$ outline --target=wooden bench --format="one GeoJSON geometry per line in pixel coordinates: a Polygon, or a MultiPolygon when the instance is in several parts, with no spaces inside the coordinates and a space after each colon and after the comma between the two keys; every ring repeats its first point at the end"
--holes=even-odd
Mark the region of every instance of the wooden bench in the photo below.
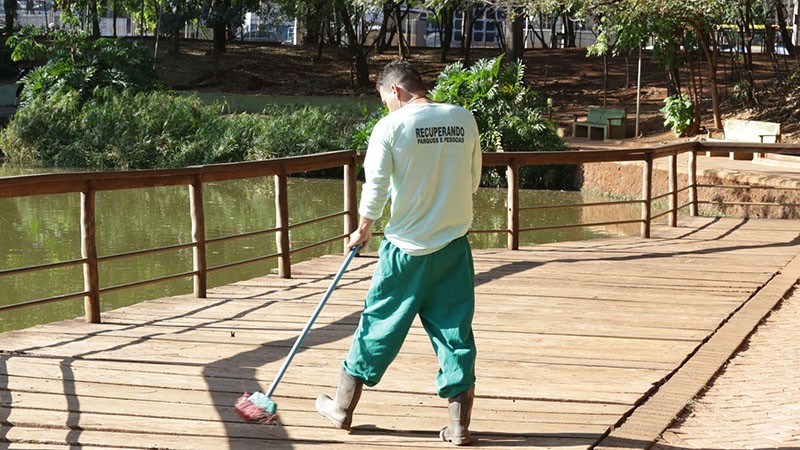
{"type": "MultiPolygon", "coordinates": [[[[781,142],[781,123],[736,119],[726,119],[723,125],[723,140],[730,141],[760,143],[777,143],[781,142]]],[[[723,156],[727,155],[733,160],[751,160],[759,158],[752,153],[730,152],[712,152],[708,151],[706,156],[723,156]]]]}
{"type": "Polygon", "coordinates": [[[589,107],[587,115],[574,115],[573,126],[573,137],[578,137],[592,139],[604,139],[612,138],[623,139],[626,137],[627,125],[627,114],[625,109],[611,108],[589,107]],[[585,120],[579,121],[580,117],[586,117],[585,120]]]}

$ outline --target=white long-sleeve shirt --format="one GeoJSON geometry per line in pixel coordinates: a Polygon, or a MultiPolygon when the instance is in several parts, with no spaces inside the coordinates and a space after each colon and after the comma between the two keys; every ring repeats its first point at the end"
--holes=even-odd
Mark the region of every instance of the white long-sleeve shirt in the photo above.
{"type": "Polygon", "coordinates": [[[385,237],[403,251],[413,256],[433,253],[467,232],[473,220],[472,194],[478,190],[481,172],[481,155],[479,133],[474,117],[468,110],[456,105],[420,103],[406,105],[383,118],[376,124],[370,138],[364,165],[366,182],[363,186],[359,209],[360,216],[374,220],[380,218],[388,198],[391,193],[391,215],[384,229],[385,237]]]}

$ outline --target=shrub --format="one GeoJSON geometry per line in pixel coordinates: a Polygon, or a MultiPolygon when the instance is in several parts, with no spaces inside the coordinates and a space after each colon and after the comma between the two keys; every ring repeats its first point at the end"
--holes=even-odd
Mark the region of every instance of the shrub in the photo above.
{"type": "Polygon", "coordinates": [[[502,151],[527,151],[562,150],[567,147],[557,136],[552,122],[543,117],[547,110],[547,102],[524,81],[525,66],[520,60],[502,66],[502,55],[494,59],[481,59],[468,69],[459,62],[449,65],[439,76],[430,96],[434,101],[461,105],[473,112],[481,132],[482,150],[491,152],[502,151]]]}
{"type": "MultiPolygon", "coordinates": [[[[473,66],[467,69],[459,62],[450,65],[439,75],[436,85],[429,95],[435,101],[461,105],[472,112],[480,129],[482,150],[488,152],[515,151],[560,151],[566,149],[566,144],[557,136],[553,123],[545,117],[547,110],[547,101],[531,88],[524,80],[525,67],[521,60],[502,66],[502,55],[494,59],[477,61],[473,66]]],[[[520,186],[527,188],[572,188],[574,183],[573,168],[569,166],[525,166],[520,173],[520,186]]],[[[485,168],[482,184],[493,186],[505,185],[504,175],[495,168],[485,168]]]]}
{"type": "Polygon", "coordinates": [[[112,88],[118,91],[129,89],[140,91],[147,91],[156,88],[158,84],[152,61],[147,52],[132,41],[114,38],[105,38],[93,39],[87,33],[70,29],[60,29],[52,31],[27,25],[17,34],[8,38],[7,45],[13,48],[12,60],[35,66],[22,80],[25,86],[21,100],[23,106],[34,96],[43,95],[48,97],[67,94],[71,91],[77,91],[80,101],[89,101],[98,89],[112,88]]]}
{"type": "Polygon", "coordinates": [[[694,119],[694,105],[692,101],[679,95],[667,97],[664,101],[665,106],[659,110],[664,116],[665,120],[664,124],[672,129],[676,136],[682,136],[684,132],[692,123],[694,119]]]}
{"type": "Polygon", "coordinates": [[[384,107],[368,114],[365,120],[355,126],[353,134],[350,140],[350,148],[358,150],[366,150],[368,145],[369,138],[374,127],[380,119],[388,114],[388,109],[385,105],[384,107]]]}
{"type": "Polygon", "coordinates": [[[0,145],[6,153],[10,163],[20,165],[83,168],[114,168],[135,169],[177,166],[207,162],[206,155],[213,154],[213,136],[221,131],[218,108],[211,107],[194,98],[182,97],[166,92],[135,93],[129,90],[118,93],[102,89],[95,92],[95,97],[84,103],[78,91],[72,90],[50,96],[37,95],[30,97],[28,104],[19,110],[0,137],[0,145]]]}
{"type": "Polygon", "coordinates": [[[351,131],[350,118],[342,111],[333,107],[291,106],[275,106],[264,110],[262,137],[259,145],[253,146],[247,154],[247,159],[260,159],[311,154],[330,151],[341,150],[349,148],[351,131]]]}
{"type": "Polygon", "coordinates": [[[79,93],[73,90],[50,97],[33,96],[25,108],[20,109],[0,137],[0,146],[7,154],[8,162],[16,165],[106,169],[110,168],[133,169],[158,168],[293,156],[346,148],[349,129],[335,109],[308,107],[297,108],[283,107],[269,109],[266,115],[240,114],[225,116],[220,114],[221,106],[206,104],[196,97],[161,91],[138,93],[129,90],[118,92],[108,88],[96,90],[94,98],[82,104],[79,93]]]}

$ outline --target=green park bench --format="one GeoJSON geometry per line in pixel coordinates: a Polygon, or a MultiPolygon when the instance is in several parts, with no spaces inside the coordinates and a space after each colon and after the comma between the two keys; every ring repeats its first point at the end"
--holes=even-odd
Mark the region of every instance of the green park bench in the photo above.
{"type": "Polygon", "coordinates": [[[592,139],[604,139],[612,138],[623,139],[626,137],[627,119],[627,114],[625,109],[613,108],[589,107],[587,115],[575,115],[573,122],[573,136],[578,137],[592,139]],[[578,120],[583,117],[587,118],[584,120],[578,120]]]}
{"type": "MultiPolygon", "coordinates": [[[[736,119],[726,119],[723,124],[723,141],[747,142],[756,143],[780,143],[782,139],[781,123],[736,119]]],[[[719,152],[707,151],[707,156],[728,156],[732,159],[741,159],[748,160],[757,159],[759,156],[752,153],[732,152],[719,152]]],[[[716,139],[709,139],[709,141],[720,141],[716,139]]]]}

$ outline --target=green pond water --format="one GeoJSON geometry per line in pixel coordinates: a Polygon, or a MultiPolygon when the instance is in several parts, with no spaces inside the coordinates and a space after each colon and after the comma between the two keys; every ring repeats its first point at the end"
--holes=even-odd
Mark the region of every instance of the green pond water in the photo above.
{"type": "MultiPolygon", "coordinates": [[[[188,187],[179,186],[99,192],[96,199],[97,247],[100,256],[191,242],[188,187]]],[[[0,270],[17,268],[80,258],[80,194],[63,194],[0,199],[0,270]]],[[[204,188],[207,239],[275,227],[274,187],[272,178],[206,184],[204,188]]],[[[193,270],[191,248],[101,262],[99,266],[101,288],[193,270]]],[[[22,302],[83,291],[82,267],[77,266],[46,271],[0,277],[0,305],[22,302]]],[[[291,178],[289,184],[290,224],[297,223],[343,210],[342,182],[338,180],[291,178]]],[[[639,206],[617,206],[523,212],[521,227],[530,227],[639,218],[639,206]]],[[[83,298],[78,298],[0,314],[0,332],[12,330],[83,315],[83,298]]],[[[207,253],[209,267],[276,253],[275,235],[267,235],[208,244],[207,253]]],[[[184,278],[158,284],[107,293],[101,296],[102,311],[106,311],[149,299],[192,292],[191,278],[184,278]]],[[[475,198],[475,229],[506,229],[506,190],[487,188],[479,191],[475,198]]],[[[633,234],[638,233],[638,224],[600,229],[579,228],[527,233],[522,235],[522,245],[633,234]]],[[[343,233],[343,219],[339,218],[291,230],[291,247],[297,248],[343,233]]],[[[209,287],[218,286],[266,274],[276,268],[277,261],[271,260],[209,273],[209,287]]],[[[584,193],[522,190],[521,206],[598,201],[596,197],[584,193]]],[[[474,248],[506,247],[506,234],[471,234],[470,239],[474,248]]],[[[342,252],[342,243],[338,242],[293,254],[292,261],[298,262],[326,254],[342,252]]],[[[0,176],[15,174],[7,170],[0,169],[0,176]]],[[[378,248],[376,239],[370,248],[378,248]]]]}

